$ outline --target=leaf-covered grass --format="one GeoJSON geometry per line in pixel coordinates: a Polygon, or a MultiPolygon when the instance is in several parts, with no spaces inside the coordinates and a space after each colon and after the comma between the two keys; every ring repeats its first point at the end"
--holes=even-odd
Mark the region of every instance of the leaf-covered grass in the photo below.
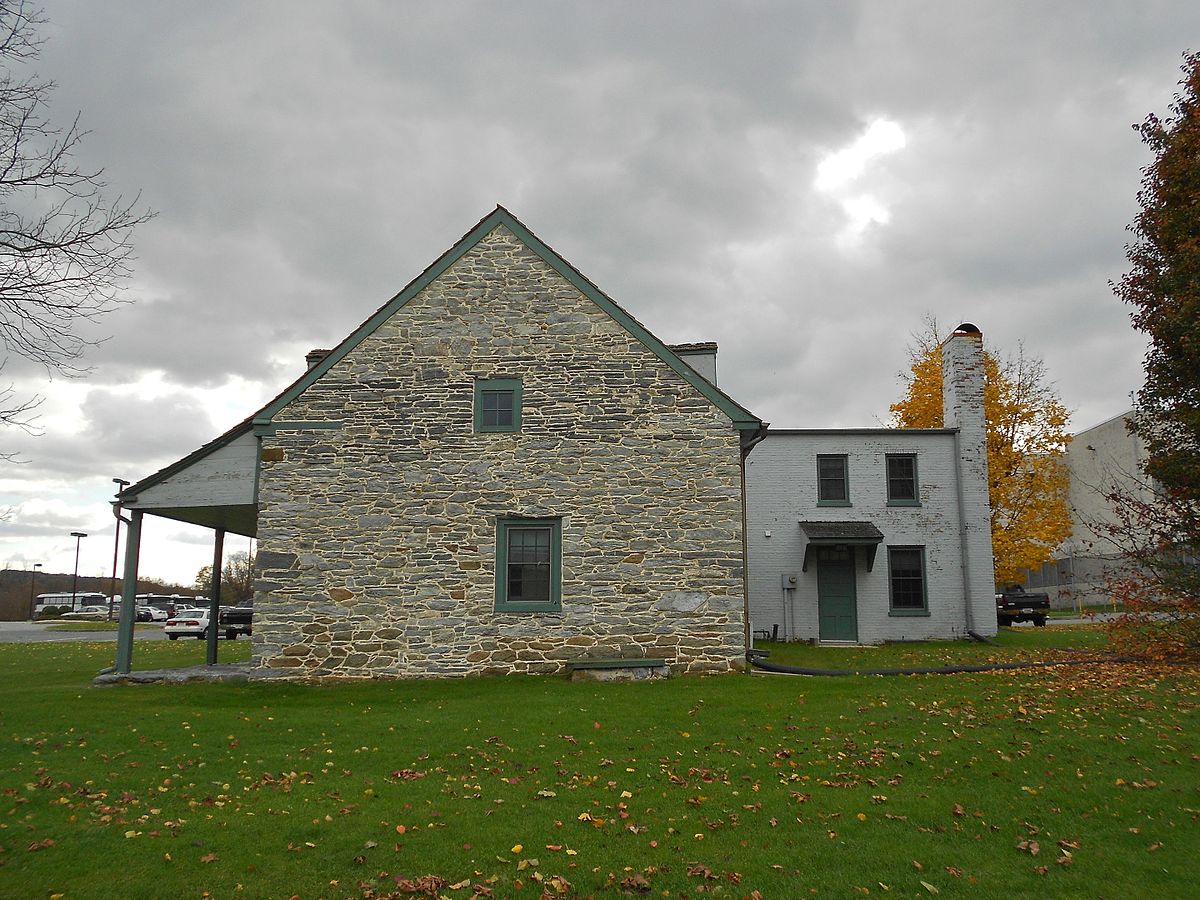
{"type": "MultiPolygon", "coordinates": [[[[423,886],[443,896],[572,896],[647,891],[654,896],[792,897],[857,895],[997,897],[1189,896],[1200,879],[1196,717],[1200,686],[1195,669],[1112,665],[960,676],[811,678],[739,676],[632,684],[573,684],[558,678],[507,678],[321,685],[231,684],[90,688],[89,677],[111,661],[112,643],[0,645],[0,897],[300,896],[305,898],[374,895],[423,886]]],[[[201,641],[137,645],[137,668],[202,661],[201,641]]],[[[1013,644],[1051,640],[1047,629],[1012,634],[1013,644]]],[[[223,659],[249,648],[224,642],[223,659]]]]}
{"type": "Polygon", "coordinates": [[[1082,651],[1101,655],[1107,651],[1107,636],[1100,626],[1051,626],[1043,628],[1002,628],[991,644],[968,640],[895,643],[864,647],[816,646],[811,644],[756,641],[755,648],[769,652],[769,662],[797,667],[833,670],[865,670],[895,668],[930,668],[959,665],[979,665],[1053,659],[1068,659],[1082,651]]]}

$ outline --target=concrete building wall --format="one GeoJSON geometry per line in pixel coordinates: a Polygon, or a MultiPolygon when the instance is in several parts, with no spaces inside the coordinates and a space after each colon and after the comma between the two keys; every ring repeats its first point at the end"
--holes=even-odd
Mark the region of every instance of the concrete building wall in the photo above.
{"type": "Polygon", "coordinates": [[[1077,555],[1117,553],[1120,549],[1096,526],[1117,521],[1107,496],[1117,489],[1143,499],[1149,499],[1141,468],[1146,458],[1145,445],[1139,436],[1130,433],[1125,426],[1130,414],[1125,413],[1077,434],[1068,446],[1066,462],[1070,476],[1069,500],[1072,518],[1072,537],[1063,549],[1075,551],[1077,555]]]}
{"type": "Polygon", "coordinates": [[[1076,434],[1068,446],[1066,464],[1070,476],[1069,497],[1072,521],[1072,535],[1056,551],[1053,559],[1036,572],[1027,573],[1027,585],[1049,593],[1054,608],[1103,605],[1111,601],[1107,585],[1110,576],[1118,576],[1129,571],[1129,565],[1103,526],[1119,522],[1109,497],[1115,490],[1147,501],[1151,497],[1141,469],[1146,457],[1144,441],[1127,430],[1126,423],[1132,412],[1127,412],[1076,434]]]}
{"type": "Polygon", "coordinates": [[[420,676],[556,671],[582,656],[665,656],[674,671],[729,671],[744,662],[744,607],[740,444],[730,419],[504,227],[498,226],[277,414],[275,432],[264,436],[259,493],[259,564],[263,574],[255,602],[255,665],[295,675],[420,676]],[[561,613],[497,613],[497,520],[513,516],[561,518],[561,613]],[[476,379],[521,379],[521,431],[514,433],[476,433],[472,394],[476,379]],[[341,423],[322,431],[288,427],[288,422],[341,423]]]}

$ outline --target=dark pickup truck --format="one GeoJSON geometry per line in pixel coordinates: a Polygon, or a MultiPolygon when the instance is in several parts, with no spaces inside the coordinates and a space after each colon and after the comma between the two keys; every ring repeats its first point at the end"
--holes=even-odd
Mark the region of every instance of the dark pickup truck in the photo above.
{"type": "Polygon", "coordinates": [[[234,640],[241,634],[251,635],[252,631],[252,625],[253,609],[245,607],[224,607],[220,609],[219,620],[219,630],[224,632],[226,639],[234,640]]]}
{"type": "Polygon", "coordinates": [[[996,600],[998,624],[1007,625],[1024,621],[1032,622],[1036,626],[1045,627],[1050,608],[1049,596],[1044,593],[1028,593],[1020,585],[1008,585],[995,595],[996,600]]]}

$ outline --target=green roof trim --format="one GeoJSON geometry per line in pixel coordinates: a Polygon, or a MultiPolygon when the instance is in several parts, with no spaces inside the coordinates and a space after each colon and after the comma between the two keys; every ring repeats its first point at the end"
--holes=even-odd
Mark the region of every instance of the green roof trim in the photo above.
{"type": "Polygon", "coordinates": [[[730,418],[735,429],[757,433],[763,426],[762,421],[692,369],[640,323],[533,233],[504,207],[497,206],[447,251],[345,339],[322,360],[254,416],[257,423],[274,417],[414,297],[435,280],[498,226],[506,227],[543,261],[584,295],[607,313],[662,361],[730,418]]]}

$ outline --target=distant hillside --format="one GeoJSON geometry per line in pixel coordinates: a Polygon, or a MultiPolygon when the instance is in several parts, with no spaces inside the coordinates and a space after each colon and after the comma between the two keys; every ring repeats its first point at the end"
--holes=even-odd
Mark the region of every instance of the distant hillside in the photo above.
{"type": "MultiPolygon", "coordinates": [[[[18,621],[28,619],[32,573],[27,570],[0,569],[0,621],[18,621]]],[[[38,571],[34,589],[37,594],[56,592],[70,592],[72,585],[72,573],[45,573],[38,571]]],[[[153,579],[139,579],[137,593],[147,593],[151,592],[194,596],[198,593],[194,588],[169,584],[153,579]]],[[[111,578],[79,576],[76,588],[77,592],[97,592],[109,595],[112,584],[111,578]]],[[[117,592],[122,591],[122,581],[117,579],[117,592]]]]}

